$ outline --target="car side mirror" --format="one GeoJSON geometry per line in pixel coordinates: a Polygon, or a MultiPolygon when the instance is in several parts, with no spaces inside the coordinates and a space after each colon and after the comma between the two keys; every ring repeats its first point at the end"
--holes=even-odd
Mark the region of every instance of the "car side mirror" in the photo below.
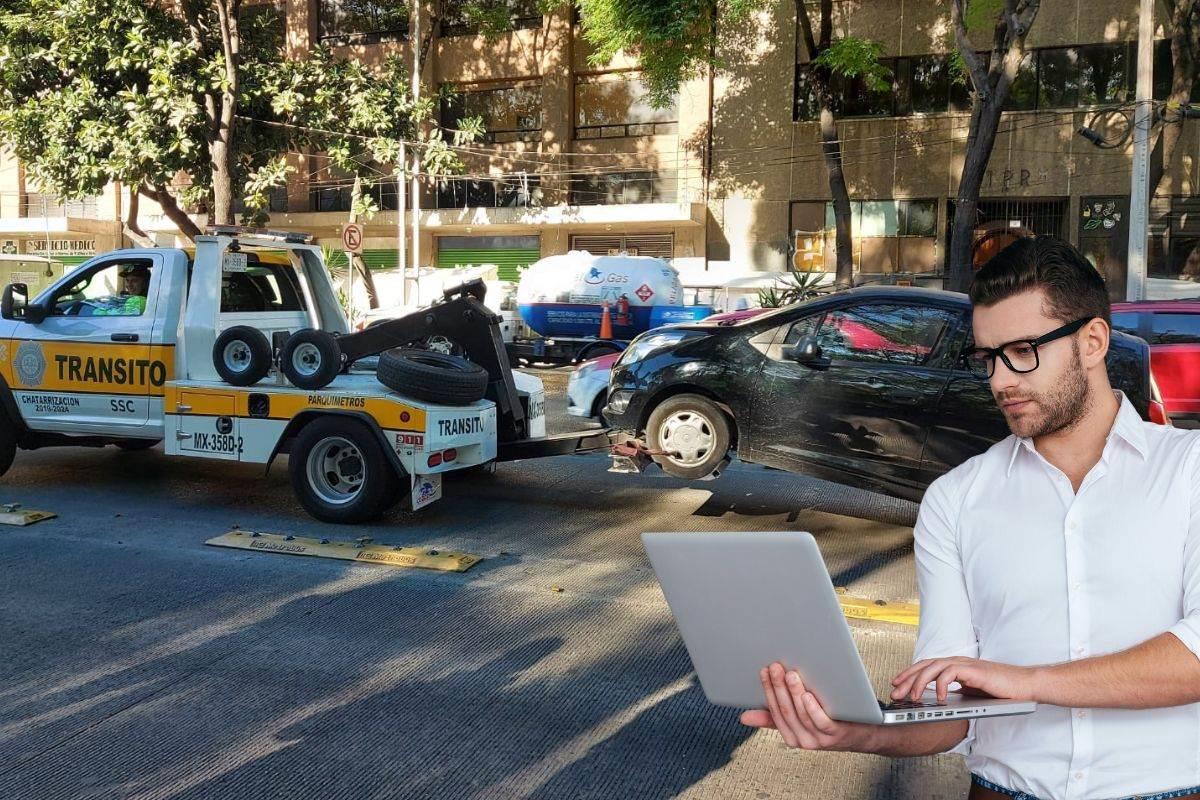
{"type": "Polygon", "coordinates": [[[795,345],[785,349],[784,356],[798,363],[816,369],[824,369],[830,367],[830,360],[825,357],[822,349],[815,336],[810,335],[802,337],[795,345]]]}
{"type": "Polygon", "coordinates": [[[0,317],[6,320],[24,320],[28,302],[28,286],[24,283],[11,283],[6,286],[0,299],[0,317]]]}

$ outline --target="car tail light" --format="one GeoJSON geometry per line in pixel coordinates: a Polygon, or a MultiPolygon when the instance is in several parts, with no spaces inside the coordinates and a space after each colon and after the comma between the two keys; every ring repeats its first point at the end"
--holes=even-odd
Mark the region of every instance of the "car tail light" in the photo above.
{"type": "Polygon", "coordinates": [[[429,455],[427,462],[428,467],[433,468],[441,465],[443,461],[443,455],[440,451],[429,455]]]}
{"type": "Polygon", "coordinates": [[[1165,410],[1165,406],[1160,401],[1152,400],[1149,403],[1149,417],[1151,422],[1163,425],[1172,425],[1171,421],[1165,410]]]}

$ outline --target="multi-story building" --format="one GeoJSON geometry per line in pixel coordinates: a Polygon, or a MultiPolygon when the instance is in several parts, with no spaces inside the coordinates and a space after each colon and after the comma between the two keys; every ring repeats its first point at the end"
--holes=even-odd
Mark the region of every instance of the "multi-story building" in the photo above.
{"type": "MultiPolygon", "coordinates": [[[[489,133],[463,154],[466,175],[423,185],[418,250],[421,265],[496,264],[507,279],[538,257],[578,249],[634,252],[668,257],[686,274],[733,275],[798,268],[832,269],[832,218],[805,53],[792,3],[777,3],[749,25],[719,33],[721,68],[686,82],[672,106],[657,109],[648,102],[636,61],[626,57],[595,65],[570,6],[542,16],[533,0],[512,0],[512,30],[497,37],[483,37],[463,20],[447,19],[424,75],[427,86],[452,85],[458,98],[442,107],[440,123],[450,128],[461,115],[482,116],[489,133]]],[[[1132,115],[1138,4],[1078,1],[1043,4],[989,167],[976,227],[980,234],[1013,227],[1068,238],[1095,259],[1120,295],[1124,284],[1131,146],[1102,151],[1074,132],[1086,123],[1116,137],[1132,115]]],[[[969,120],[969,97],[953,74],[947,3],[933,0],[875,0],[870,3],[838,3],[835,30],[877,40],[893,77],[889,91],[870,91],[857,80],[837,87],[844,164],[854,209],[854,264],[860,279],[940,284],[969,120]]],[[[320,43],[341,56],[376,63],[393,54],[408,59],[407,12],[389,0],[279,0],[253,5],[259,13],[276,13],[286,30],[287,56],[299,59],[320,43]]],[[[75,256],[116,243],[126,197],[119,187],[79,209],[52,204],[39,216],[41,198],[25,186],[18,166],[0,161],[0,243],[36,252],[45,247],[75,256]]],[[[1151,274],[1160,276],[1200,275],[1200,123],[1189,121],[1152,202],[1151,274]]],[[[315,153],[295,155],[296,177],[271,199],[271,227],[304,230],[333,245],[350,209],[349,184],[315,153]]],[[[371,187],[382,210],[366,224],[366,262],[381,271],[397,265],[397,195],[394,181],[371,187]]],[[[1163,97],[1171,63],[1160,22],[1156,32],[1156,93],[1163,97]]],[[[169,223],[144,202],[142,227],[163,241],[173,237],[169,223]]]]}

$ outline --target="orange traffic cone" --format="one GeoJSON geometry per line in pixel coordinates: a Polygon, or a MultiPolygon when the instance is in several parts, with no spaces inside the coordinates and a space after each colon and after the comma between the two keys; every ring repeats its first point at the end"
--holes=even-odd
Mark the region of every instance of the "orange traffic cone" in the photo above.
{"type": "Polygon", "coordinates": [[[613,332],[611,316],[608,303],[604,302],[602,307],[601,324],[600,322],[599,338],[609,340],[613,339],[613,332]]]}

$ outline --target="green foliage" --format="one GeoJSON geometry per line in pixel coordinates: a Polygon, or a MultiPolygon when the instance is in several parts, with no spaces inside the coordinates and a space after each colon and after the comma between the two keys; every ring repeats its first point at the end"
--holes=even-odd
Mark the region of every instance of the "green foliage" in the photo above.
{"type": "Polygon", "coordinates": [[[777,308],[817,297],[834,291],[836,287],[826,282],[826,273],[796,269],[792,268],[786,277],[778,279],[775,285],[758,291],[759,305],[766,308],[777,308]]]}
{"type": "Polygon", "coordinates": [[[714,59],[714,18],[723,29],[731,30],[746,23],[752,14],[771,5],[767,0],[578,0],[584,38],[594,48],[588,60],[594,65],[606,64],[621,50],[639,58],[648,91],[648,102],[657,107],[667,107],[674,103],[681,83],[699,75],[714,59]]]}
{"type": "Polygon", "coordinates": [[[966,5],[963,21],[969,34],[975,32],[990,34],[997,24],[1005,8],[1005,0],[970,0],[966,5]]]}
{"type": "MultiPolygon", "coordinates": [[[[184,174],[187,185],[175,190],[183,204],[212,202],[212,168],[209,142],[214,130],[204,110],[227,88],[223,52],[209,3],[194,0],[186,6],[202,17],[200,40],[193,38],[183,18],[154,3],[143,0],[11,0],[0,6],[0,133],[42,188],[69,199],[98,194],[112,180],[134,187],[172,186],[184,174]]],[[[251,13],[240,20],[241,50],[230,170],[247,206],[246,222],[263,221],[271,187],[281,185],[293,170],[283,160],[288,151],[327,151],[334,166],[368,180],[394,180],[396,162],[400,139],[422,142],[423,170],[438,175],[462,169],[455,152],[439,133],[419,133],[421,125],[434,119],[437,97],[413,101],[405,68],[397,58],[373,69],[356,62],[340,60],[321,47],[304,60],[285,60],[280,18],[272,13],[251,13]]],[[[470,121],[454,137],[454,145],[477,139],[480,125],[470,121]]]]}
{"type": "Polygon", "coordinates": [[[870,90],[881,92],[891,89],[892,71],[880,62],[884,46],[879,42],[858,37],[846,37],[832,42],[829,48],[820,53],[813,63],[828,69],[832,74],[850,78],[862,77],[870,90]]]}

